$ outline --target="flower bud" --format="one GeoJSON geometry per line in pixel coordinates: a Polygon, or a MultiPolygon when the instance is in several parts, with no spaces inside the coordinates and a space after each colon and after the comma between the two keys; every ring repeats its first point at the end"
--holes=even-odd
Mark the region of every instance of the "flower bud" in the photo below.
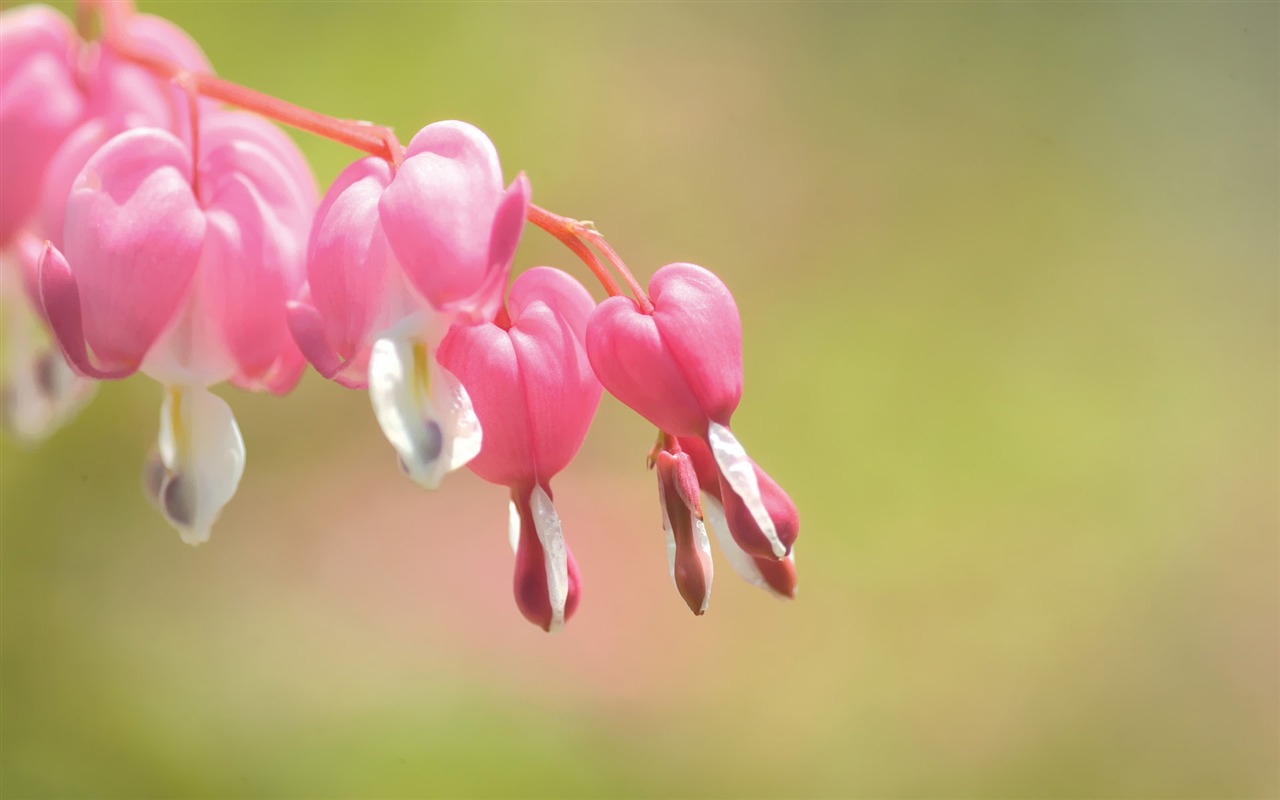
{"type": "Polygon", "coordinates": [[[672,578],[681,596],[695,615],[704,615],[709,603],[714,572],[709,543],[703,521],[697,477],[688,454],[663,449],[657,455],[654,464],[658,480],[659,497],[668,544],[668,563],[672,578]]]}

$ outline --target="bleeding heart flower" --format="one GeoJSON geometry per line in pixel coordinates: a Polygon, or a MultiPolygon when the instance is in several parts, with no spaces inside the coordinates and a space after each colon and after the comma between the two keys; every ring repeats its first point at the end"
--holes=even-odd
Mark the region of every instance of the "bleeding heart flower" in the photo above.
{"type": "MultiPolygon", "coordinates": [[[[39,5],[0,13],[0,195],[0,287],[10,321],[5,342],[4,415],[7,428],[25,440],[40,439],[81,407],[92,393],[92,385],[72,371],[56,348],[49,349],[49,335],[41,315],[36,271],[44,240],[62,246],[64,214],[73,181],[92,154],[115,134],[132,127],[157,126],[190,136],[188,102],[180,89],[153,76],[96,43],[80,41],[62,15],[39,5]],[[20,272],[30,305],[16,289],[20,272]]],[[[180,29],[160,17],[131,13],[123,22],[121,33],[139,53],[165,58],[194,71],[209,71],[208,63],[198,46],[180,29]]]]}
{"type": "MultiPolygon", "coordinates": [[[[702,507],[704,518],[733,569],[748,583],[766,590],[782,599],[794,599],[797,589],[797,575],[795,566],[794,549],[781,559],[753,556],[739,545],[739,540],[757,541],[761,535],[754,520],[732,489],[726,486],[713,455],[706,442],[696,437],[680,437],[678,442],[684,453],[691,459],[702,494],[702,507]]],[[[756,471],[765,502],[780,538],[794,542],[799,530],[798,511],[784,491],[757,466],[756,471]]]]}
{"type": "Polygon", "coordinates": [[[219,113],[201,119],[199,154],[167,130],[138,129],[115,136],[91,157],[76,179],[67,204],[63,253],[47,242],[39,263],[38,285],[43,311],[66,359],[80,374],[101,379],[123,378],[140,370],[167,386],[158,450],[166,475],[155,487],[155,498],[186,542],[201,543],[238,483],[244,462],[243,444],[229,407],[206,388],[221,381],[282,394],[295,385],[305,364],[287,329],[284,303],[300,289],[308,221],[316,200],[313,177],[284,133],[251,114],[219,113]]]}
{"type": "Polygon", "coordinates": [[[589,294],[574,278],[558,270],[541,266],[523,273],[513,284],[508,302],[510,315],[500,314],[497,321],[453,326],[439,348],[439,361],[464,384],[485,432],[482,450],[468,466],[482,479],[511,488],[510,537],[516,556],[514,588],[517,604],[526,618],[548,631],[557,630],[575,611],[580,595],[579,573],[552,502],[551,478],[567,466],[582,444],[599,402],[601,388],[589,366],[583,342],[587,319],[595,304],[589,294]]]}
{"type": "Polygon", "coordinates": [[[678,263],[665,266],[656,272],[648,286],[653,312],[646,314],[634,300],[619,295],[602,302],[589,319],[587,346],[592,365],[607,390],[669,435],[701,438],[708,443],[726,483],[756,521],[759,536],[745,535],[739,542],[751,555],[781,559],[793,543],[780,537],[764,501],[753,463],[728,426],[742,393],[741,325],[736,305],[729,290],[714,274],[697,265],[678,263]]]}
{"type": "Polygon", "coordinates": [[[453,121],[430,124],[414,137],[397,171],[381,158],[367,158],[348,166],[327,192],[312,227],[308,260],[308,292],[290,306],[289,324],[302,351],[320,374],[353,388],[368,388],[377,420],[409,477],[429,490],[437,488],[444,475],[469,462],[481,450],[482,430],[465,388],[436,359],[439,343],[454,322],[493,319],[523,227],[530,189],[523,173],[504,191],[496,151],[486,136],[473,126],[453,121]]]}

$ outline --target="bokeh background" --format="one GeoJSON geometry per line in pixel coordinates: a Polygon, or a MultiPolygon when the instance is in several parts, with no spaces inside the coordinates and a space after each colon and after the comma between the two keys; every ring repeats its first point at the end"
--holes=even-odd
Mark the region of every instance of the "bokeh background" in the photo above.
{"type": "MultiPolygon", "coordinates": [[[[160,389],[144,377],[102,387],[94,403],[38,450],[0,441],[3,653],[0,776],[4,797],[1274,797],[1280,790],[1277,320],[1280,198],[1280,7],[1273,3],[928,3],[768,4],[141,2],[185,26],[225,76],[326,112],[393,125],[405,140],[428,121],[458,117],[482,126],[497,144],[509,177],[526,169],[540,205],[596,222],[639,274],[685,259],[716,269],[735,290],[745,324],[746,393],[734,428],[801,508],[800,598],[785,605],[739,582],[722,561],[709,615],[694,619],[669,583],[653,479],[643,468],[652,429],[608,397],[578,460],[556,480],[557,500],[585,579],[584,605],[564,633],[551,638],[522,620],[511,599],[505,492],[462,473],[431,496],[402,479],[363,396],[310,375],[287,401],[227,391],[250,449],[245,480],[207,547],[186,548],[145,501],[138,469],[156,433],[160,389]]],[[[530,227],[516,263],[583,269],[549,237],[530,227]]],[[[336,144],[297,136],[324,184],[355,156],[336,144]]]]}

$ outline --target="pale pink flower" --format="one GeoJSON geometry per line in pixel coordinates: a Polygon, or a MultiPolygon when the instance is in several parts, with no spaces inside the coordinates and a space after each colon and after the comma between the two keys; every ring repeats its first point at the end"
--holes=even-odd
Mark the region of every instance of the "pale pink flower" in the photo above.
{"type": "Polygon", "coordinates": [[[753,526],[737,526],[730,529],[742,549],[754,556],[781,559],[789,552],[793,540],[771,519],[755,465],[728,426],[742,395],[741,325],[736,304],[729,290],[714,274],[697,265],[677,263],[659,269],[649,283],[652,313],[644,313],[634,300],[620,295],[602,302],[590,318],[586,347],[597,376],[608,391],[664,431],[675,436],[696,437],[708,443],[727,489],[757,523],[753,526]]]}
{"type": "Polygon", "coordinates": [[[101,379],[122,378],[141,370],[166,386],[158,450],[164,474],[150,485],[167,518],[190,543],[204,541],[223,506],[233,495],[243,470],[244,446],[230,408],[206,388],[227,379],[244,388],[286,393],[299,379],[304,363],[286,328],[285,303],[301,286],[305,237],[317,194],[308,167],[286,136],[275,127],[250,114],[216,113],[202,117],[197,165],[190,146],[166,130],[138,129],[115,136],[93,155],[76,179],[67,202],[63,252],[47,243],[39,264],[39,290],[44,313],[66,358],[80,374],[101,379]]]}
{"type": "Polygon", "coordinates": [[[289,322],[300,348],[319,373],[352,388],[368,388],[376,418],[409,477],[427,489],[437,488],[444,475],[466,464],[481,450],[482,430],[465,387],[435,360],[439,343],[453,322],[491,319],[497,310],[523,226],[529,195],[528,181],[521,175],[504,191],[497,152],[484,133],[465,123],[451,121],[429,124],[414,137],[398,170],[379,158],[365,158],[349,166],[328,190],[314,219],[308,254],[308,293],[290,306],[289,322]]]}
{"type": "Polygon", "coordinates": [[[511,488],[509,536],[516,556],[514,591],[517,605],[528,620],[548,631],[557,630],[575,611],[580,595],[580,578],[552,499],[550,479],[568,465],[582,444],[599,402],[601,388],[589,366],[583,342],[587,320],[595,304],[588,292],[568,274],[546,266],[527,271],[513,283],[508,301],[509,317],[500,313],[497,321],[454,325],[440,346],[439,361],[465,385],[484,431],[483,448],[468,467],[485,480],[511,488]]]}
{"type": "MultiPolygon", "coordinates": [[[[35,272],[44,239],[61,247],[64,213],[72,182],[92,154],[112,136],[130,127],[159,126],[189,135],[187,99],[179,89],[122,60],[98,44],[80,41],[64,17],[45,6],[30,6],[0,13],[0,297],[6,309],[4,427],[24,440],[37,441],[72,415],[92,395],[92,384],[74,373],[51,344],[40,309],[35,272]]],[[[174,24],[152,15],[132,14],[124,19],[122,33],[139,52],[165,58],[192,70],[208,72],[209,64],[197,45],[174,24]]]]}

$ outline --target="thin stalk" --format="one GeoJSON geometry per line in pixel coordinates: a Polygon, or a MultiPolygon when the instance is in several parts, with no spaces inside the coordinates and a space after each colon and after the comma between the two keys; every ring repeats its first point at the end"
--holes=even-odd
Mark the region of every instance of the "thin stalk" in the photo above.
{"type": "Polygon", "coordinates": [[[257,113],[281,123],[318,135],[384,159],[397,168],[403,162],[403,150],[391,129],[352,120],[345,120],[325,115],[216,76],[189,71],[164,59],[146,54],[118,41],[107,41],[108,47],[120,57],[145,69],[163,79],[179,82],[188,82],[198,94],[257,113]]]}
{"type": "MultiPolygon", "coordinates": [[[[403,163],[404,150],[391,129],[363,122],[332,117],[216,76],[192,71],[164,59],[141,52],[123,41],[123,18],[132,8],[130,0],[82,0],[80,10],[96,7],[102,12],[103,42],[119,57],[145,69],[162,79],[172,81],[186,90],[192,102],[193,134],[199,136],[195,119],[195,97],[203,96],[254,112],[273,120],[337,142],[386,160],[396,169],[403,163]]],[[[528,221],[550,233],[582,260],[610,296],[622,295],[621,288],[587,243],[594,245],[619,272],[644,313],[652,314],[652,303],[619,256],[590,224],[555,214],[531,203],[526,216],[528,221]]]]}
{"type": "Polygon", "coordinates": [[[592,272],[610,296],[617,296],[622,294],[620,287],[611,275],[587,245],[578,238],[577,230],[583,227],[577,221],[552,213],[530,202],[526,217],[528,221],[553,235],[580,258],[592,272]]]}
{"type": "Polygon", "coordinates": [[[654,308],[647,294],[618,255],[599,232],[593,228],[584,225],[582,235],[587,241],[601,251],[609,262],[616,268],[631,291],[643,313],[650,316],[653,312],[654,308]]]}

